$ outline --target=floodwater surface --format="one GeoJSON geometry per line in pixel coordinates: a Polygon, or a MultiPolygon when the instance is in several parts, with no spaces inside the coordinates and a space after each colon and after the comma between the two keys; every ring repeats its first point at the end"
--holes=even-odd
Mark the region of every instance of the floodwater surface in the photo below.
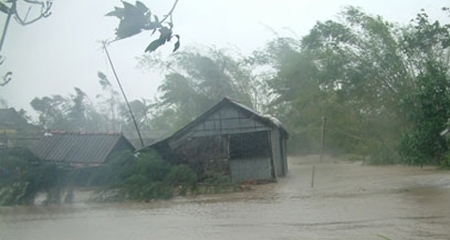
{"type": "Polygon", "coordinates": [[[146,203],[93,204],[81,202],[60,206],[6,207],[0,208],[0,239],[29,240],[58,240],[62,239],[75,240],[105,239],[109,240],[136,239],[176,239],[197,240],[232,239],[236,240],[293,239],[450,239],[450,173],[446,171],[439,171],[429,167],[423,168],[400,166],[361,166],[361,163],[351,163],[329,159],[320,164],[318,157],[296,157],[291,159],[288,177],[279,179],[278,183],[254,186],[252,191],[227,194],[207,195],[146,203]],[[315,175],[314,188],[311,189],[312,171],[315,164],[315,175]]]}

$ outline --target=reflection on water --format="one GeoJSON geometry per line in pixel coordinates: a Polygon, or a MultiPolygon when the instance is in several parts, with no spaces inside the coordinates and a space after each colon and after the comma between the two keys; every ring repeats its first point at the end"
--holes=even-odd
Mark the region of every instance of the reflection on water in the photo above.
{"type": "Polygon", "coordinates": [[[89,204],[80,202],[72,205],[0,208],[0,239],[84,239],[196,239],[361,239],[382,239],[380,235],[395,239],[448,239],[450,235],[450,174],[446,172],[437,172],[429,168],[423,169],[399,166],[391,167],[369,167],[358,164],[338,163],[330,162],[316,165],[315,188],[310,187],[312,164],[314,159],[292,158],[289,176],[279,180],[279,183],[256,186],[253,191],[227,194],[199,196],[147,203],[89,204]]]}

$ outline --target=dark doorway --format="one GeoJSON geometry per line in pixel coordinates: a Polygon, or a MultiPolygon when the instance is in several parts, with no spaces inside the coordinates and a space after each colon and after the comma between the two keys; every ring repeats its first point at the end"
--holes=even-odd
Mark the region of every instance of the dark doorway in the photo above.
{"type": "Polygon", "coordinates": [[[257,158],[270,157],[270,148],[268,138],[268,131],[261,131],[263,132],[246,133],[242,134],[230,135],[230,143],[229,147],[230,153],[230,159],[240,159],[257,158]]]}

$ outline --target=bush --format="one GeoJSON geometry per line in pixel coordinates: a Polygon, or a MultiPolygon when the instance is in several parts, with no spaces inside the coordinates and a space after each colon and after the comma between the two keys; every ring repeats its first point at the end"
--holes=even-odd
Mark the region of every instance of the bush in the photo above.
{"type": "MultiPolygon", "coordinates": [[[[100,200],[109,200],[118,201],[122,200],[145,201],[149,201],[155,199],[168,199],[174,196],[176,190],[180,194],[186,194],[189,188],[196,189],[197,183],[197,175],[192,169],[185,165],[172,165],[162,159],[158,153],[154,152],[143,153],[138,155],[137,159],[134,163],[131,170],[127,167],[116,173],[119,176],[125,177],[117,179],[107,188],[102,191],[103,197],[100,196],[100,200]]],[[[110,170],[115,168],[106,168],[110,170]]]]}
{"type": "Polygon", "coordinates": [[[446,152],[444,156],[440,162],[440,168],[445,169],[446,169],[450,170],[450,151],[449,151],[447,152],[446,152]]]}
{"type": "MultiPolygon", "coordinates": [[[[134,152],[127,150],[128,151],[117,152],[113,154],[106,160],[106,164],[96,168],[91,168],[89,173],[85,174],[89,177],[86,185],[92,186],[115,187],[133,174],[134,168],[136,161],[136,157],[134,152]]],[[[77,172],[76,175],[83,175],[82,172],[77,172]]],[[[71,177],[75,182],[78,177],[71,177]]]]}
{"type": "Polygon", "coordinates": [[[0,205],[26,205],[33,204],[35,199],[38,194],[43,193],[47,194],[44,203],[49,204],[56,203],[60,203],[62,192],[66,182],[64,175],[64,170],[54,164],[45,163],[41,162],[26,149],[9,149],[7,154],[3,154],[2,160],[0,162],[0,167],[3,173],[0,179],[0,205]]]}
{"type": "Polygon", "coordinates": [[[382,145],[371,154],[368,163],[374,165],[378,165],[395,164],[399,163],[399,158],[400,158],[397,152],[390,148],[386,146],[382,145]]]}
{"type": "Polygon", "coordinates": [[[400,149],[400,154],[404,162],[408,164],[414,165],[439,164],[448,149],[448,145],[447,141],[440,133],[447,125],[450,114],[450,92],[448,87],[450,80],[448,74],[448,67],[440,62],[431,61],[427,61],[425,71],[419,74],[417,78],[417,90],[410,93],[403,99],[408,119],[409,119],[413,126],[406,132],[401,140],[400,149]]]}

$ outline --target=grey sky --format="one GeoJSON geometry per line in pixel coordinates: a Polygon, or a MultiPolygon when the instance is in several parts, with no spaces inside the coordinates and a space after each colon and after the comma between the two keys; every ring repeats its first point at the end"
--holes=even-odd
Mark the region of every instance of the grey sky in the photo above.
{"type": "MultiPolygon", "coordinates": [[[[113,38],[114,30],[119,20],[103,15],[122,3],[118,0],[54,0],[51,17],[25,27],[20,26],[14,21],[10,26],[2,54],[6,57],[6,61],[0,69],[2,74],[9,70],[13,71],[13,81],[5,87],[0,88],[0,96],[6,99],[9,107],[23,108],[31,113],[30,101],[35,97],[41,97],[56,94],[66,95],[74,92],[73,87],[79,87],[93,97],[101,91],[97,76],[97,71],[104,71],[112,80],[112,75],[99,41],[113,38]]],[[[345,6],[351,5],[360,7],[368,13],[382,16],[387,20],[402,23],[406,23],[415,16],[421,8],[425,8],[431,16],[448,22],[448,17],[438,9],[450,5],[448,1],[440,0],[380,0],[376,1],[356,0],[279,0],[275,1],[249,0],[180,0],[174,14],[175,31],[182,36],[182,47],[195,44],[239,48],[245,55],[261,47],[275,35],[268,28],[274,29],[282,36],[300,37],[308,33],[316,22],[336,18],[338,12],[345,6]]],[[[131,99],[140,98],[153,98],[161,81],[157,74],[146,72],[136,68],[137,62],[136,57],[140,56],[151,39],[148,32],[140,35],[113,43],[109,49],[126,91],[131,99]]],[[[170,8],[172,1],[141,0],[158,15],[163,15],[170,8]]],[[[167,46],[158,51],[168,55],[173,46],[167,46]]],[[[2,27],[6,18],[2,15],[0,22],[2,27]]]]}

